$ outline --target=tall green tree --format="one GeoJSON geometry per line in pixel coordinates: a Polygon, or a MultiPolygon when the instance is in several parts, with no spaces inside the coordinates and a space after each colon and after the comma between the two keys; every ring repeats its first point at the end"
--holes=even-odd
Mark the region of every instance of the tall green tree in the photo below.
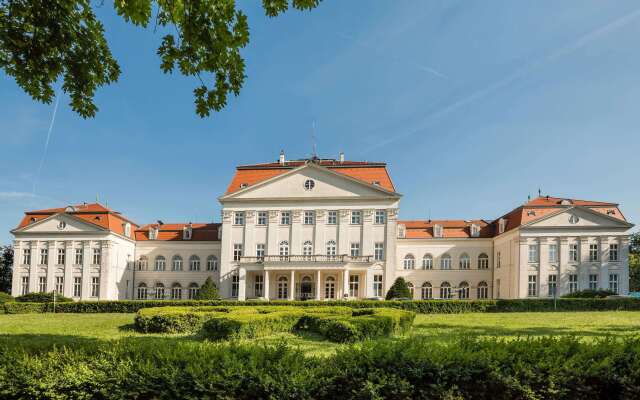
{"type": "MultiPolygon", "coordinates": [[[[103,6],[104,0],[0,0],[0,67],[10,76],[35,100],[49,104],[55,96],[53,85],[62,78],[62,90],[69,95],[71,108],[84,118],[95,116],[98,109],[93,100],[97,88],[116,82],[122,70],[113,56],[104,35],[104,28],[94,12],[94,8],[103,6]]],[[[245,63],[239,51],[249,43],[249,27],[246,16],[236,5],[235,0],[114,0],[113,5],[117,14],[127,22],[145,28],[168,27],[156,52],[161,60],[160,69],[168,74],[178,69],[182,75],[196,77],[198,83],[194,90],[196,112],[200,117],[208,116],[212,110],[218,111],[226,106],[228,94],[238,95],[245,79],[245,63]]],[[[274,17],[292,7],[299,10],[308,10],[317,6],[321,0],[263,0],[262,5],[267,16],[274,17]]]]}
{"type": "Polygon", "coordinates": [[[14,251],[12,246],[4,246],[0,248],[0,292],[4,292],[11,293],[12,271],[14,256],[14,251]]]}
{"type": "Polygon", "coordinates": [[[207,277],[204,283],[199,289],[195,298],[197,300],[212,300],[220,298],[218,290],[213,281],[211,277],[207,277]]]}
{"type": "Polygon", "coordinates": [[[388,291],[386,296],[386,300],[390,300],[402,298],[412,298],[411,293],[406,281],[405,281],[403,277],[398,277],[388,291]]]}

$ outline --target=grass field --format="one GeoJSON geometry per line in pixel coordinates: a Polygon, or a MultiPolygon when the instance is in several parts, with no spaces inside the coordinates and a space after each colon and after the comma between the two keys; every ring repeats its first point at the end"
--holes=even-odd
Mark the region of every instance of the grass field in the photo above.
{"type": "MultiPolygon", "coordinates": [[[[422,336],[436,342],[444,342],[454,340],[461,336],[470,337],[496,337],[508,339],[526,336],[560,336],[564,335],[577,336],[586,340],[606,336],[618,337],[636,335],[640,333],[640,312],[621,312],[568,312],[546,313],[482,313],[417,315],[411,335],[422,336]]],[[[0,315],[0,342],[15,344],[23,343],[30,346],[47,347],[54,345],[74,345],[82,342],[105,341],[123,338],[134,338],[148,342],[166,343],[169,338],[173,341],[196,341],[193,337],[182,335],[140,334],[133,330],[134,314],[22,314],[20,315],[0,315]]],[[[341,345],[320,340],[312,336],[301,337],[291,334],[282,334],[252,341],[258,343],[274,344],[284,340],[291,345],[299,346],[310,353],[319,354],[332,351],[341,345]]]]}

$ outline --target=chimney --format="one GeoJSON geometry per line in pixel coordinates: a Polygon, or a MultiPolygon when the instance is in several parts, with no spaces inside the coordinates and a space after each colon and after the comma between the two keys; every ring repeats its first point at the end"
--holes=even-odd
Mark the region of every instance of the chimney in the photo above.
{"type": "Polygon", "coordinates": [[[344,163],[345,159],[344,156],[344,152],[340,152],[339,155],[339,161],[340,163],[344,163]]]}
{"type": "Polygon", "coordinates": [[[285,163],[285,154],[283,150],[281,150],[279,157],[279,163],[280,165],[284,165],[285,163]]]}

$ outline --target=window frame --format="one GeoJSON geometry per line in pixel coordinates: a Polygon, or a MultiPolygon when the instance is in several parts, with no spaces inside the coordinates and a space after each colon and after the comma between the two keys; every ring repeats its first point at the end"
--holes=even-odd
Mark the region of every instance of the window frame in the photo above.
{"type": "Polygon", "coordinates": [[[338,223],[338,211],[336,210],[328,210],[327,215],[327,224],[330,225],[337,225],[338,223]]]}
{"type": "Polygon", "coordinates": [[[352,225],[361,225],[362,223],[362,211],[360,210],[351,210],[350,223],[352,225]]]}
{"type": "Polygon", "coordinates": [[[384,225],[386,222],[386,210],[382,209],[376,209],[374,213],[374,224],[377,225],[384,225]]]}

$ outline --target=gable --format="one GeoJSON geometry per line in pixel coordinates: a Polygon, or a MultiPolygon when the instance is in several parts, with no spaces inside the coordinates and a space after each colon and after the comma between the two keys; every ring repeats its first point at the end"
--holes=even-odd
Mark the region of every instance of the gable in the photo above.
{"type": "Polygon", "coordinates": [[[105,229],[90,223],[82,221],[81,219],[71,216],[68,214],[60,213],[39,221],[20,229],[21,232],[38,233],[75,233],[98,232],[104,231],[105,229]]]}
{"type": "Polygon", "coordinates": [[[375,197],[382,198],[397,197],[397,194],[362,183],[352,178],[320,168],[311,166],[306,166],[246,189],[236,194],[231,195],[235,199],[263,199],[286,198],[304,199],[321,198],[353,198],[364,197],[368,198],[375,197]],[[309,190],[304,187],[307,180],[313,181],[313,188],[309,190]]]}
{"type": "Polygon", "coordinates": [[[525,225],[528,228],[618,228],[630,228],[632,225],[617,218],[608,216],[599,212],[579,207],[574,207],[549,215],[538,220],[525,225]]]}

